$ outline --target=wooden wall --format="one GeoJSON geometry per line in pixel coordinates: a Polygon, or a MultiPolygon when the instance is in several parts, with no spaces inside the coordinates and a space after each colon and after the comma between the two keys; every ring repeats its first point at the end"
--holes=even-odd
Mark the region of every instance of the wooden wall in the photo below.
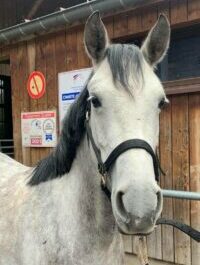
{"type": "MultiPolygon", "coordinates": [[[[90,62],[85,54],[83,43],[83,27],[80,26],[75,28],[41,37],[9,47],[0,50],[0,56],[9,57],[11,64],[12,93],[15,155],[16,159],[28,165],[35,165],[37,161],[49,153],[51,149],[45,148],[22,148],[21,143],[21,132],[20,115],[22,111],[50,110],[58,108],[58,82],[57,78],[59,72],[82,68],[90,66],[90,62]],[[32,70],[38,70],[43,72],[47,81],[47,92],[44,97],[38,100],[34,100],[29,98],[26,88],[26,84],[28,76],[32,70]]],[[[162,112],[160,119],[160,154],[162,167],[167,172],[166,176],[161,178],[161,186],[164,188],[197,191],[200,187],[200,92],[169,96],[171,105],[162,112]]],[[[127,39],[140,34],[144,34],[155,22],[160,12],[166,12],[173,27],[179,27],[194,23],[200,22],[200,0],[173,0],[171,1],[163,1],[159,4],[157,4],[140,9],[126,12],[104,19],[111,39],[127,39]]],[[[195,265],[199,264],[200,256],[200,247],[193,241],[185,235],[170,227],[164,226],[159,226],[153,234],[147,238],[149,252],[149,256],[155,258],[173,262],[180,264],[195,265]]],[[[164,199],[164,203],[163,216],[176,219],[194,227],[200,230],[200,202],[191,202],[184,200],[180,200],[164,199]]],[[[125,248],[128,253],[134,253],[133,237],[125,237],[125,248]]]]}

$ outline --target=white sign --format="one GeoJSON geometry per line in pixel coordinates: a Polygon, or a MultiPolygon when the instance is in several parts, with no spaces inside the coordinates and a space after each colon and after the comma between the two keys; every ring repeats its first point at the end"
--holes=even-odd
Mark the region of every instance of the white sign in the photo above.
{"type": "Polygon", "coordinates": [[[62,121],[69,107],[75,100],[87,83],[87,82],[92,70],[92,68],[85,68],[83,69],[76,70],[72,71],[64,72],[58,74],[58,78],[59,98],[59,116],[60,126],[62,123],[62,121]]]}
{"type": "Polygon", "coordinates": [[[56,146],[57,140],[56,118],[56,111],[42,111],[38,112],[33,112],[21,113],[21,123],[22,141],[22,145],[26,147],[52,147],[56,146]]]}

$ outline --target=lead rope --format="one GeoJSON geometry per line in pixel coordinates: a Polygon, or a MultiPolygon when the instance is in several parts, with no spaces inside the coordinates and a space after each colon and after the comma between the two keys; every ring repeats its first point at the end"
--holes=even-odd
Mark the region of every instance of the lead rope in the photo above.
{"type": "Polygon", "coordinates": [[[147,248],[147,244],[146,240],[147,240],[145,236],[135,236],[134,241],[135,245],[136,245],[135,247],[137,256],[141,265],[149,265],[148,253],[147,248]]]}

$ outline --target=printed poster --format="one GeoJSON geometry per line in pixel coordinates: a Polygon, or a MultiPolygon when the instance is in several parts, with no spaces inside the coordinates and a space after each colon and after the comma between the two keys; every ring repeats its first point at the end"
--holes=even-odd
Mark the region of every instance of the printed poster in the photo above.
{"type": "Polygon", "coordinates": [[[56,111],[42,111],[38,112],[31,112],[21,113],[21,122],[22,142],[22,146],[27,147],[55,147],[57,143],[57,139],[56,118],[56,111]]]}
{"type": "Polygon", "coordinates": [[[76,70],[65,72],[59,73],[58,76],[59,99],[59,118],[60,126],[61,126],[63,118],[64,118],[66,113],[70,106],[75,100],[78,96],[87,83],[87,82],[92,70],[92,68],[85,68],[83,69],[76,70]]]}

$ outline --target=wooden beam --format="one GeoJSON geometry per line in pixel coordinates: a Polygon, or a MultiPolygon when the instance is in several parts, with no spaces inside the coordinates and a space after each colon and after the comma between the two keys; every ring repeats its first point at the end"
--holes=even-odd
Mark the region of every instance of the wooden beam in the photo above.
{"type": "Polygon", "coordinates": [[[163,82],[163,83],[165,90],[166,94],[169,95],[182,94],[187,93],[191,94],[190,93],[200,92],[200,79],[199,77],[197,78],[192,78],[184,79],[180,80],[170,81],[163,82]]]}

